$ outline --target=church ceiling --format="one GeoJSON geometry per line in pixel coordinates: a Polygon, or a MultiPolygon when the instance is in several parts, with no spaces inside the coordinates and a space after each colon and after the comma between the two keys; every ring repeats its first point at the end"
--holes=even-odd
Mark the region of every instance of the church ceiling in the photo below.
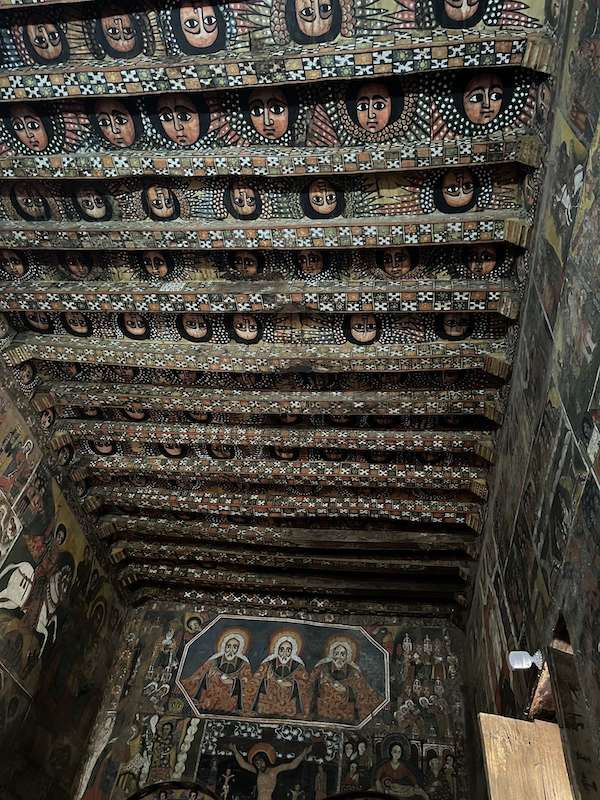
{"type": "Polygon", "coordinates": [[[533,218],[541,185],[542,137],[552,99],[552,42],[539,2],[431,0],[336,0],[316,6],[297,0],[212,5],[194,0],[127,6],[82,2],[0,2],[0,329],[3,358],[38,418],[51,464],[123,593],[134,602],[161,597],[195,603],[236,603],[241,607],[353,613],[418,613],[459,619],[469,600],[499,430],[510,385],[533,218]]]}

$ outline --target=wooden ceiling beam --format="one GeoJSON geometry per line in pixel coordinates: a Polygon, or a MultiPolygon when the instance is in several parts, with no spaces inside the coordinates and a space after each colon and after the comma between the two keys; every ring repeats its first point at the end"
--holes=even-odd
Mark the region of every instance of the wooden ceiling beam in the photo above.
{"type": "Polygon", "coordinates": [[[392,595],[397,597],[417,595],[435,599],[465,591],[465,581],[456,575],[449,575],[444,579],[432,574],[430,581],[423,572],[420,579],[409,573],[405,579],[396,575],[388,577],[380,573],[363,579],[356,577],[345,579],[328,574],[288,574],[283,564],[276,570],[255,573],[245,570],[239,571],[222,568],[207,568],[197,565],[184,565],[140,563],[133,562],[118,570],[117,579],[123,582],[130,578],[134,580],[153,580],[154,576],[163,580],[169,579],[182,581],[191,586],[196,585],[213,586],[218,589],[237,587],[246,589],[279,590],[302,593],[316,591],[329,595],[387,596],[392,595]]]}
{"type": "MultiPolygon", "coordinates": [[[[261,249],[284,250],[296,248],[348,248],[429,244],[470,244],[476,241],[505,242],[527,248],[531,239],[531,229],[526,219],[517,216],[507,217],[506,210],[498,210],[445,220],[438,215],[420,215],[417,222],[422,239],[414,241],[414,217],[373,217],[339,221],[319,220],[319,226],[307,226],[305,220],[267,220],[258,220],[254,223],[203,222],[198,219],[164,223],[152,229],[152,245],[157,249],[190,250],[222,249],[229,248],[254,249],[259,237],[261,249]]],[[[117,249],[148,249],[148,221],[130,220],[125,227],[120,222],[104,222],[101,231],[91,223],[64,220],[58,228],[54,222],[34,223],[0,221],[0,247],[19,250],[23,243],[23,233],[27,235],[27,248],[86,249],[106,250],[117,249]]]]}
{"type": "Polygon", "coordinates": [[[225,550],[219,547],[159,542],[142,542],[135,540],[119,540],[110,546],[110,558],[115,565],[127,559],[182,563],[186,562],[201,564],[205,566],[231,565],[281,569],[283,564],[290,570],[336,570],[360,571],[365,573],[383,571],[388,574],[413,570],[426,571],[431,574],[453,574],[461,569],[468,573],[471,563],[468,559],[453,557],[425,557],[421,555],[400,557],[379,553],[371,558],[355,553],[354,558],[346,554],[342,556],[327,554],[317,551],[304,552],[299,555],[289,553],[281,554],[273,547],[257,547],[250,550],[246,547],[231,547],[225,550]]]}
{"type": "Polygon", "coordinates": [[[75,300],[78,311],[97,313],[100,307],[103,313],[120,313],[124,307],[143,313],[173,313],[174,308],[183,313],[223,313],[223,308],[248,313],[251,294],[251,313],[281,312],[291,313],[318,312],[335,302],[336,313],[351,312],[353,308],[371,306],[376,292],[378,313],[430,313],[455,310],[476,313],[494,312],[514,320],[520,301],[512,281],[450,280],[389,281],[385,280],[345,281],[330,281],[319,284],[317,292],[313,284],[279,278],[270,281],[222,282],[179,282],[176,290],[142,282],[50,282],[14,285],[0,294],[0,311],[38,309],[48,293],[52,294],[52,312],[71,310],[75,300]],[[347,297],[345,308],[339,307],[343,296],[347,297]]]}
{"type": "Polygon", "coordinates": [[[191,424],[103,421],[60,419],[56,426],[55,435],[68,431],[74,441],[109,439],[116,442],[177,442],[181,444],[199,442],[206,443],[227,443],[235,445],[286,445],[290,447],[334,447],[342,449],[376,449],[445,452],[473,452],[478,443],[493,449],[493,444],[488,434],[474,433],[468,430],[452,431],[375,430],[363,428],[342,428],[258,427],[250,425],[231,425],[215,423],[201,424],[191,424]]]}
{"type": "Polygon", "coordinates": [[[402,550],[411,549],[429,551],[462,550],[471,558],[477,557],[476,538],[472,532],[456,532],[457,525],[446,527],[442,525],[423,526],[416,529],[407,524],[401,529],[395,529],[383,520],[378,520],[376,529],[335,527],[337,519],[331,520],[333,526],[316,529],[299,527],[293,528],[254,524],[230,523],[225,516],[218,523],[205,519],[198,522],[107,514],[98,521],[97,529],[100,538],[106,539],[114,534],[121,535],[125,533],[140,538],[178,539],[210,544],[223,548],[240,543],[245,546],[266,544],[284,548],[339,550],[402,550]]]}
{"type": "Polygon", "coordinates": [[[151,386],[132,384],[108,384],[100,386],[92,383],[59,382],[45,385],[46,391],[40,391],[32,397],[32,406],[39,411],[52,406],[69,406],[93,408],[111,408],[168,411],[192,411],[200,413],[286,414],[329,414],[333,413],[355,415],[363,414],[458,415],[483,415],[495,421],[502,420],[501,401],[499,389],[448,389],[399,392],[362,391],[358,392],[330,391],[315,392],[303,391],[247,391],[232,389],[201,389],[193,387],[151,386]]]}
{"type": "Polygon", "coordinates": [[[349,372],[362,370],[408,372],[418,369],[441,370],[483,369],[489,356],[505,358],[506,339],[469,339],[455,342],[442,340],[433,342],[382,345],[377,343],[365,348],[348,344],[343,345],[271,344],[259,342],[251,347],[235,343],[219,345],[209,344],[193,345],[180,342],[140,341],[99,339],[88,341],[66,336],[18,334],[4,351],[4,358],[12,367],[34,358],[55,362],[72,362],[84,364],[127,365],[152,369],[203,370],[273,374],[295,371],[312,371],[317,368],[334,372],[349,372]]]}

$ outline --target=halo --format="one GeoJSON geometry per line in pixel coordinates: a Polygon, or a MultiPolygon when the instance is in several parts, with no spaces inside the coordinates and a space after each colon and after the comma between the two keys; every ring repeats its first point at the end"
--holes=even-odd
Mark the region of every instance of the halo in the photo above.
{"type": "Polygon", "coordinates": [[[358,642],[355,638],[347,634],[339,633],[334,634],[326,639],[324,646],[327,658],[333,647],[338,644],[346,644],[350,649],[352,662],[356,662],[360,649],[358,642]]]}
{"type": "Polygon", "coordinates": [[[276,759],[276,755],[274,747],[268,743],[261,742],[253,745],[248,754],[247,761],[251,764],[254,757],[260,753],[264,754],[271,765],[274,765],[276,759]]]}
{"type": "Polygon", "coordinates": [[[244,641],[239,654],[244,655],[248,652],[252,639],[250,632],[246,628],[238,627],[228,627],[221,632],[218,636],[215,643],[215,652],[220,652],[222,646],[227,638],[229,638],[235,635],[235,639],[239,637],[244,641]]]}
{"type": "Polygon", "coordinates": [[[275,648],[278,641],[290,639],[296,644],[296,649],[294,655],[300,656],[304,646],[304,637],[300,632],[295,629],[289,628],[280,628],[273,633],[269,639],[268,648],[270,654],[276,655],[275,648]]]}

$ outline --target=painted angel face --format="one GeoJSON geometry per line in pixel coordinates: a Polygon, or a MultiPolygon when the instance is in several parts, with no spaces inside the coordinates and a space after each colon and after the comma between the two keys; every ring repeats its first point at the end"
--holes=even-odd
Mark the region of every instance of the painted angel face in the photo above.
{"type": "Polygon", "coordinates": [[[49,141],[48,135],[43,121],[33,106],[26,104],[17,104],[12,106],[9,111],[10,122],[12,129],[16,136],[25,146],[34,151],[39,152],[43,151],[48,147],[49,141]]]}
{"type": "Polygon", "coordinates": [[[172,192],[169,188],[158,186],[151,186],[146,191],[148,203],[153,213],[157,218],[164,219],[170,219],[175,214],[175,207],[174,196],[172,192]]]}
{"type": "Polygon", "coordinates": [[[100,19],[100,24],[105,37],[112,49],[119,53],[127,54],[136,47],[136,30],[129,15],[119,5],[109,5],[103,9],[100,19]]]}
{"type": "Polygon", "coordinates": [[[353,314],[350,319],[350,327],[355,340],[362,343],[368,343],[375,340],[377,333],[377,324],[375,316],[371,314],[353,314]]]}
{"type": "Polygon", "coordinates": [[[57,26],[44,17],[35,15],[29,18],[25,28],[24,34],[29,40],[34,51],[42,61],[52,61],[59,58],[62,54],[63,50],[63,42],[61,34],[57,26]]]}
{"type": "Polygon", "coordinates": [[[477,276],[489,274],[494,268],[497,262],[497,258],[496,247],[491,244],[477,244],[470,247],[467,256],[467,265],[469,270],[472,274],[477,276]]]}
{"type": "Polygon", "coordinates": [[[255,276],[258,270],[259,266],[258,260],[255,254],[247,250],[241,250],[239,251],[235,251],[233,258],[233,264],[236,271],[244,277],[251,277],[255,276]]]}
{"type": "Polygon", "coordinates": [[[319,275],[323,271],[324,265],[323,256],[321,252],[314,250],[300,250],[297,256],[297,263],[300,270],[305,273],[311,276],[319,275]]]}
{"type": "Polygon", "coordinates": [[[321,215],[326,215],[335,212],[338,203],[336,191],[327,179],[319,178],[312,182],[308,190],[309,202],[312,209],[321,215]]]}
{"type": "Polygon", "coordinates": [[[112,97],[99,100],[94,104],[94,111],[98,125],[105,138],[115,146],[124,148],[132,146],[135,141],[136,133],[133,117],[124,104],[117,99],[112,97]]]}
{"type": "Polygon", "coordinates": [[[43,311],[37,311],[29,310],[24,312],[24,317],[31,328],[43,332],[50,331],[50,321],[48,316],[43,311]]]}
{"type": "Polygon", "coordinates": [[[548,120],[552,103],[552,91],[546,82],[539,84],[537,93],[536,106],[537,113],[541,116],[544,121],[548,120]]]}
{"type": "Polygon", "coordinates": [[[16,251],[3,249],[0,252],[0,267],[8,274],[13,277],[22,277],[25,273],[25,265],[22,259],[16,251]]]}
{"type": "Polygon", "coordinates": [[[208,48],[216,41],[218,34],[218,21],[213,6],[203,0],[183,0],[180,6],[180,17],[181,27],[186,40],[195,48],[208,48]]]}
{"type": "Polygon", "coordinates": [[[475,189],[475,183],[473,174],[469,168],[455,168],[447,171],[444,175],[442,181],[442,191],[444,199],[450,208],[460,209],[470,204],[472,200],[475,189]]]}
{"type": "Polygon", "coordinates": [[[142,262],[144,270],[152,277],[165,277],[168,271],[168,265],[164,256],[160,251],[154,250],[149,250],[142,253],[142,262]]]}
{"type": "Polygon", "coordinates": [[[249,96],[249,110],[252,123],[259,134],[266,138],[275,140],[283,136],[287,132],[289,121],[289,110],[287,101],[283,92],[274,87],[255,89],[249,96]]]}
{"type": "Polygon", "coordinates": [[[97,220],[103,219],[107,212],[107,207],[105,199],[98,190],[92,184],[86,184],[77,188],[75,194],[76,199],[80,207],[85,214],[92,219],[97,220]]]}
{"type": "Polygon", "coordinates": [[[208,328],[205,318],[201,314],[193,313],[187,313],[183,315],[182,320],[183,328],[190,337],[197,339],[201,339],[206,336],[208,328]]]}
{"type": "Polygon", "coordinates": [[[388,125],[391,115],[392,107],[392,103],[389,91],[386,86],[381,83],[368,83],[360,89],[357,98],[356,109],[358,122],[363,129],[370,132],[378,132],[384,129],[388,125]]]}
{"type": "Polygon", "coordinates": [[[463,94],[463,104],[466,116],[473,124],[482,125],[488,123],[496,118],[501,111],[504,91],[502,81],[499,75],[490,73],[475,76],[469,81],[463,94]]]}
{"type": "Polygon", "coordinates": [[[200,116],[195,104],[189,97],[182,93],[164,95],[159,98],[157,106],[158,117],[167,136],[173,141],[183,146],[195,144],[200,136],[200,116]]]}
{"type": "Polygon", "coordinates": [[[333,20],[333,10],[332,3],[327,0],[294,0],[294,5],[296,20],[300,30],[305,36],[312,37],[320,37],[330,32],[333,20]]]}
{"type": "Polygon", "coordinates": [[[409,250],[404,247],[397,247],[393,248],[385,248],[383,255],[383,268],[386,273],[392,277],[400,277],[410,271],[411,267],[411,258],[409,250]]]}
{"type": "Polygon", "coordinates": [[[114,366],[113,369],[114,373],[119,377],[125,380],[132,380],[136,377],[136,372],[134,367],[119,366],[114,366]]]}
{"type": "Polygon", "coordinates": [[[40,424],[43,429],[48,430],[52,426],[54,422],[55,416],[53,409],[50,408],[43,411],[40,416],[40,424]]]}
{"type": "Polygon", "coordinates": [[[146,322],[140,314],[133,312],[125,312],[123,315],[123,323],[125,328],[128,333],[135,337],[145,334],[147,330],[146,322]]]}
{"type": "Polygon", "coordinates": [[[82,335],[87,334],[90,330],[88,322],[80,312],[74,311],[67,311],[64,318],[67,329],[71,332],[82,335]]]}
{"type": "Polygon", "coordinates": [[[468,315],[453,312],[444,313],[443,324],[444,331],[447,335],[453,338],[459,338],[465,335],[469,326],[469,319],[468,315]]]}
{"type": "MultiPolygon", "coordinates": [[[[29,362],[25,362],[20,366],[19,373],[19,377],[21,382],[25,385],[27,385],[32,382],[32,381],[35,376],[35,371],[33,365],[29,362]]],[[[0,324],[6,324],[4,320],[0,320],[0,324]]]]}
{"type": "Polygon", "coordinates": [[[84,255],[76,252],[65,254],[64,262],[68,270],[75,278],[82,279],[86,278],[89,274],[90,268],[86,260],[84,255]]]}
{"type": "Polygon", "coordinates": [[[233,327],[238,337],[247,342],[252,342],[256,340],[259,334],[259,330],[257,322],[254,316],[245,314],[235,314],[233,317],[233,327]]]}
{"type": "Polygon", "coordinates": [[[283,460],[293,460],[295,455],[294,451],[293,449],[277,443],[274,447],[274,452],[277,457],[283,460]]]}
{"type": "Polygon", "coordinates": [[[17,210],[21,210],[27,215],[35,219],[44,219],[46,216],[46,210],[43,196],[35,184],[27,182],[19,181],[14,188],[14,192],[18,208],[17,210]]]}
{"type": "Polygon", "coordinates": [[[110,440],[98,440],[91,443],[94,450],[99,454],[111,454],[113,450],[113,442],[110,440]]]}
{"type": "Polygon", "coordinates": [[[458,22],[468,20],[476,14],[479,8],[479,4],[480,0],[444,0],[444,8],[447,15],[451,20],[458,22]]]}
{"type": "Polygon", "coordinates": [[[249,216],[255,213],[256,209],[256,194],[255,190],[246,185],[243,181],[234,181],[232,186],[231,193],[232,204],[235,209],[238,216],[241,217],[249,216]]]}

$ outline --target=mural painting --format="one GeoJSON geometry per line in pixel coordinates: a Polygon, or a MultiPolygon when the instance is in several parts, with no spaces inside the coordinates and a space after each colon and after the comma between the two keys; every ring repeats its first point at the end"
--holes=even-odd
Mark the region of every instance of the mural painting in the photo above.
{"type": "Polygon", "coordinates": [[[223,627],[232,620],[217,620],[188,645],[178,680],[193,707],[201,714],[225,713],[269,719],[310,720],[354,725],[367,721],[385,702],[386,653],[359,630],[353,635],[314,624],[309,628],[300,625],[285,629],[279,626],[279,621],[248,621],[247,628],[223,627]]]}
{"type": "MultiPolygon", "coordinates": [[[[5,754],[11,751],[18,730],[27,714],[32,763],[44,764],[68,783],[74,776],[88,732],[99,704],[105,673],[108,667],[109,626],[116,627],[120,614],[112,590],[84,538],[80,528],[43,459],[41,451],[24,417],[16,410],[9,394],[3,389],[0,399],[0,733],[5,754]],[[69,732],[60,753],[47,728],[49,723],[69,732]]],[[[28,769],[18,759],[9,767],[28,769]]],[[[0,781],[9,766],[9,758],[0,774],[0,781]]]]}
{"type": "Polygon", "coordinates": [[[132,679],[119,678],[122,697],[141,690],[138,707],[121,704],[119,693],[111,692],[113,713],[109,717],[103,745],[90,768],[83,800],[123,800],[146,785],[165,781],[163,797],[184,797],[169,786],[171,780],[189,782],[184,795],[188,797],[194,782],[206,787],[223,800],[320,800],[339,791],[376,789],[394,797],[421,797],[427,800],[460,800],[466,796],[463,745],[463,700],[460,690],[459,651],[447,630],[435,626],[384,624],[363,628],[335,623],[317,623],[285,618],[218,615],[188,609],[183,613],[162,603],[131,619],[130,645],[122,656],[118,674],[132,679]],[[148,667],[137,670],[140,658],[148,667]]]}

